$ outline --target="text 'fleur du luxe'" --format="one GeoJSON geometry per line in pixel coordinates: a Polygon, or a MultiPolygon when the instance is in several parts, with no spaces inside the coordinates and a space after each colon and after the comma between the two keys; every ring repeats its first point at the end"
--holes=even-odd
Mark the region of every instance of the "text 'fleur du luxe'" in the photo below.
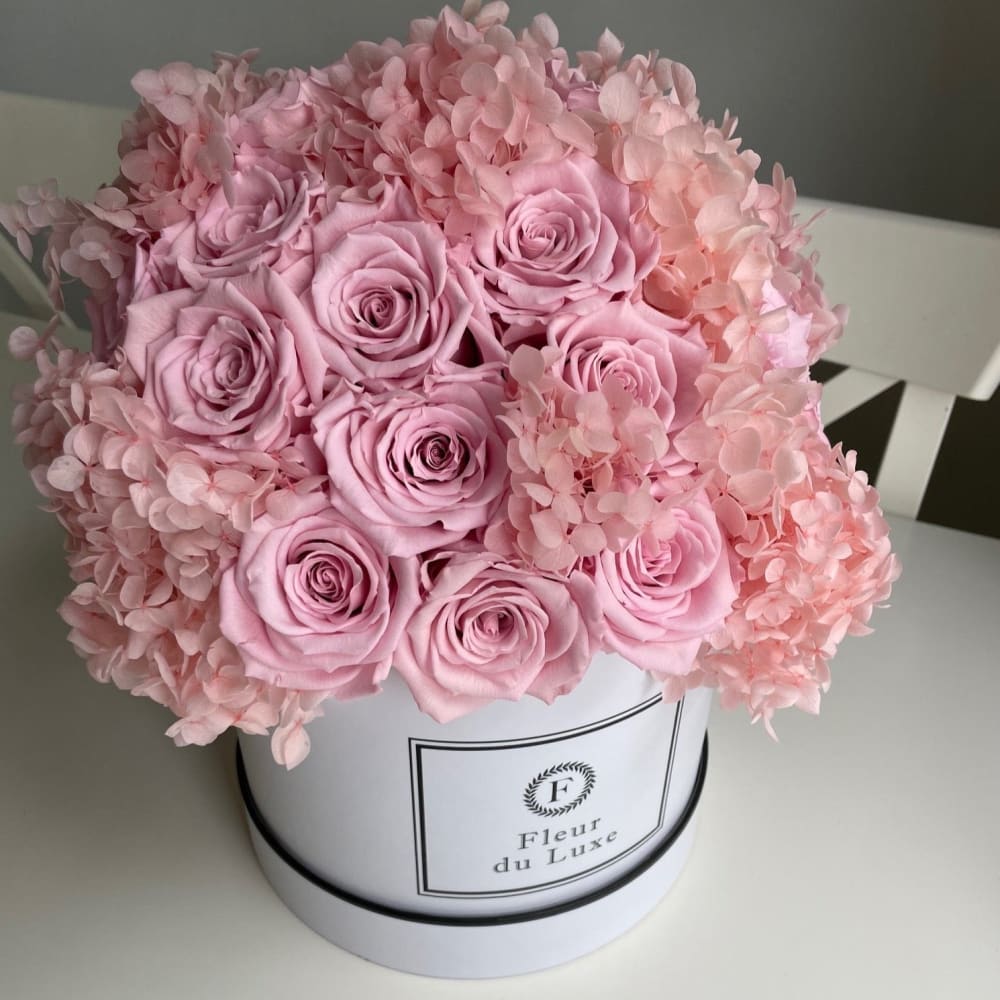
{"type": "Polygon", "coordinates": [[[572,859],[590,855],[612,844],[617,838],[617,830],[597,834],[600,818],[595,818],[590,821],[558,829],[546,827],[540,830],[529,830],[517,834],[517,853],[512,856],[506,855],[494,864],[493,871],[498,874],[560,864],[572,859]]]}

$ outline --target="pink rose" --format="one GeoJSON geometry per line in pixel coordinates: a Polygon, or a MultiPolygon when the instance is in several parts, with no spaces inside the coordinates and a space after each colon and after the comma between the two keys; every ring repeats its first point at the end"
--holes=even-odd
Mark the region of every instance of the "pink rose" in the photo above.
{"type": "Polygon", "coordinates": [[[730,562],[730,552],[708,500],[703,494],[683,505],[675,506],[620,552],[607,551],[589,560],[588,573],[592,576],[604,618],[601,642],[639,667],[661,676],[678,676],[690,671],[702,641],[722,625],[737,595],[730,562]]]}
{"type": "Polygon", "coordinates": [[[198,208],[194,215],[165,229],[151,247],[149,258],[165,272],[175,271],[184,276],[173,284],[186,283],[198,288],[212,278],[239,276],[264,265],[280,272],[310,250],[310,233],[305,225],[320,195],[322,178],[303,172],[294,172],[279,162],[261,156],[254,151],[244,151],[236,156],[235,168],[198,208]]]}
{"type": "MultiPolygon", "coordinates": [[[[246,134],[252,144],[283,152],[315,157],[321,162],[324,155],[332,151],[332,126],[328,120],[337,108],[336,96],[323,82],[324,73],[296,68],[290,68],[261,93],[255,102],[240,114],[241,135],[246,134]]],[[[338,147],[349,139],[339,136],[338,147]]],[[[363,140],[353,136],[354,143],[361,145],[363,140]]]]}
{"type": "Polygon", "coordinates": [[[394,391],[373,395],[345,383],[313,417],[314,438],[325,455],[333,506],[377,540],[386,553],[410,556],[461,539],[469,532],[485,525],[499,506],[507,484],[506,444],[496,420],[505,394],[499,379],[480,367],[475,373],[428,377],[418,392],[394,391]]]}
{"type": "Polygon", "coordinates": [[[165,417],[176,433],[190,440],[193,447],[214,451],[220,448],[260,451],[278,450],[286,445],[297,431],[309,402],[318,400],[322,391],[323,365],[315,343],[315,327],[309,315],[279,277],[264,269],[244,278],[212,283],[202,292],[186,289],[156,295],[128,306],[124,348],[127,359],[145,384],[143,400],[165,417]]]}
{"type": "Polygon", "coordinates": [[[419,601],[416,560],[389,558],[364,532],[330,508],[326,496],[314,494],[300,497],[288,492],[269,504],[269,513],[258,519],[244,536],[237,562],[224,574],[220,586],[221,631],[242,653],[247,675],[280,687],[325,691],[340,699],[375,693],[388,672],[401,631],[419,601]]]}
{"type": "Polygon", "coordinates": [[[399,184],[390,186],[380,204],[340,202],[314,230],[315,268],[309,292],[322,334],[319,347],[330,368],[346,379],[380,387],[405,387],[417,385],[435,361],[459,360],[462,364],[503,360],[504,356],[482,304],[482,293],[472,272],[454,257],[439,226],[419,221],[412,195],[399,184]]]}
{"type": "Polygon", "coordinates": [[[606,379],[614,376],[639,405],[652,409],[660,417],[667,431],[686,425],[695,415],[702,401],[694,382],[708,361],[708,352],[697,333],[692,334],[687,323],[661,314],[642,303],[615,301],[582,316],[558,317],[548,326],[548,342],[563,354],[555,370],[573,390],[583,393],[600,391],[606,379]]]}
{"type": "Polygon", "coordinates": [[[491,217],[480,220],[473,234],[474,264],[485,279],[487,306],[509,323],[533,328],[558,313],[585,313],[616,296],[629,296],[658,261],[659,247],[652,229],[631,219],[637,207],[628,187],[587,156],[575,154],[553,163],[520,163],[509,172],[514,195],[499,230],[491,217]]]}
{"type": "Polygon", "coordinates": [[[422,711],[443,723],[497,699],[516,700],[528,693],[549,703],[577,685],[590,660],[593,646],[582,605],[589,605],[590,582],[580,577],[569,581],[507,564],[486,552],[453,553],[439,569],[433,562],[424,566],[425,594],[406,629],[395,658],[396,667],[404,677],[422,711]]]}

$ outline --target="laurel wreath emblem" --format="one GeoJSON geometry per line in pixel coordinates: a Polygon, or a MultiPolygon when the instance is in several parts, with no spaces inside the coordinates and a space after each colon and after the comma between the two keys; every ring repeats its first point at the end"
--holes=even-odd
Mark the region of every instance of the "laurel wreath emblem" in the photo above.
{"type": "Polygon", "coordinates": [[[560,763],[548,768],[536,776],[529,784],[523,793],[523,800],[526,807],[535,814],[545,817],[555,817],[563,815],[575,808],[588,797],[596,782],[595,770],[588,764],[578,761],[560,763]],[[535,799],[535,794],[540,786],[547,780],[567,772],[576,773],[584,777],[584,787],[574,800],[560,807],[550,807],[539,805],[535,799]]]}

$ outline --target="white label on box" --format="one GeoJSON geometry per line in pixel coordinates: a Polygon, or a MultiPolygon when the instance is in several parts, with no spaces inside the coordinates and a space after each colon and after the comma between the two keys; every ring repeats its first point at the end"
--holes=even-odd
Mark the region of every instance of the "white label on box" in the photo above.
{"type": "Polygon", "coordinates": [[[667,706],[657,696],[618,714],[572,730],[511,741],[476,742],[409,739],[417,887],[420,895],[487,898],[539,892],[587,877],[633,853],[663,830],[673,757],[683,705],[667,706]]]}

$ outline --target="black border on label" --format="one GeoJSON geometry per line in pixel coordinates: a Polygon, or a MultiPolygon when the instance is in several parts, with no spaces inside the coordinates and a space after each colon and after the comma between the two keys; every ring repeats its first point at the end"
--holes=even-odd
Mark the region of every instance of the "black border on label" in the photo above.
{"type": "Polygon", "coordinates": [[[414,854],[417,878],[416,889],[418,895],[434,898],[467,899],[501,899],[541,892],[585,878],[605,869],[638,850],[661,831],[663,826],[681,719],[685,698],[681,698],[676,705],[657,820],[651,829],[614,855],[584,869],[558,878],[517,888],[477,890],[456,890],[434,889],[430,888],[426,845],[425,808],[423,786],[423,750],[470,752],[512,749],[544,745],[584,736],[629,720],[663,703],[662,696],[658,695],[606,718],[574,728],[553,733],[510,740],[473,741],[409,739],[411,775],[411,794],[414,819],[414,854]]]}
{"type": "Polygon", "coordinates": [[[440,926],[463,927],[488,927],[520,923],[556,916],[594,903],[623,888],[652,868],[669,850],[683,833],[696,809],[703,789],[708,761],[708,738],[706,734],[692,792],[676,824],[654,852],[633,868],[609,884],[578,898],[550,906],[517,913],[488,916],[453,917],[400,909],[375,902],[336,887],[309,869],[286,849],[264,819],[252,795],[239,746],[236,752],[237,777],[247,815],[262,838],[280,859],[297,874],[322,891],[344,902],[379,915],[408,922],[440,926]]]}

